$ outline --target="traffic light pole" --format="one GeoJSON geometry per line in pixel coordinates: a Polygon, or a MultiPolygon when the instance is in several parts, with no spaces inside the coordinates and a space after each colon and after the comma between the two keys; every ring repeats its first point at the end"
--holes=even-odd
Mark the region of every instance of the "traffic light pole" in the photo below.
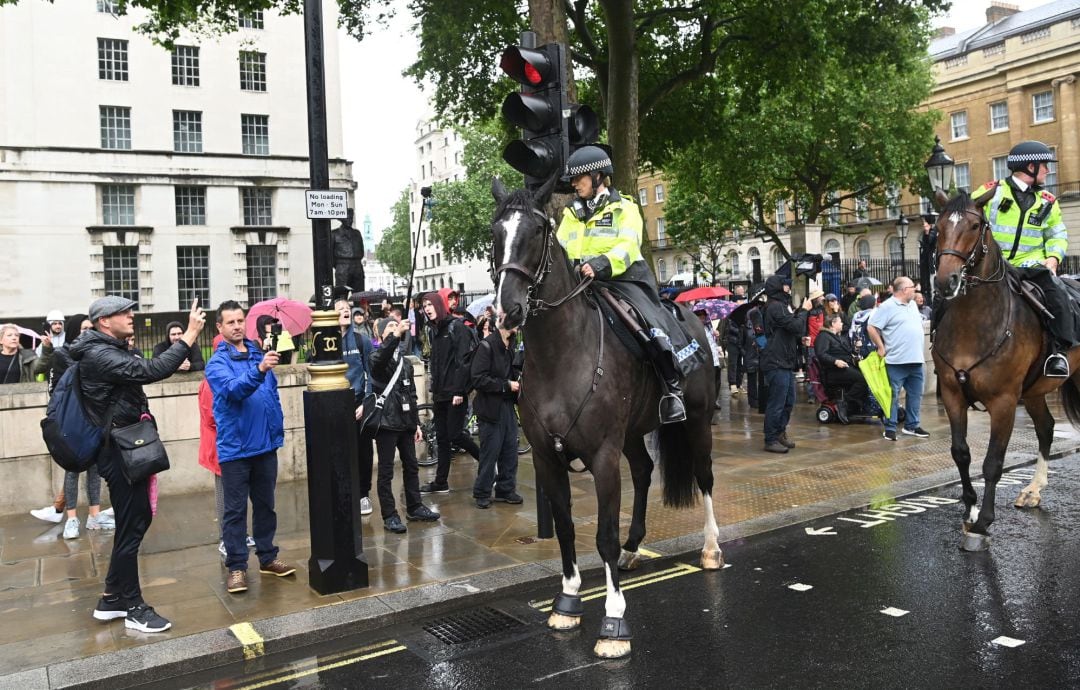
{"type": "MultiPolygon", "coordinates": [[[[333,283],[330,223],[329,219],[312,219],[312,231],[316,309],[313,315],[312,360],[309,364],[309,385],[303,395],[304,405],[311,556],[308,561],[309,585],[318,593],[324,595],[368,586],[368,569],[362,543],[354,393],[344,376],[347,366],[341,359],[341,335],[337,314],[333,309],[333,283]]],[[[323,16],[321,0],[304,0],[304,17],[309,146],[310,186],[313,190],[329,190],[329,179],[323,37],[323,16]]]]}
{"type": "Polygon", "coordinates": [[[420,234],[424,218],[424,214],[432,194],[432,188],[428,186],[420,188],[422,198],[411,262],[410,274],[407,289],[406,299],[403,306],[407,317],[410,313],[410,305],[412,296],[415,271],[420,240],[420,234]]]}

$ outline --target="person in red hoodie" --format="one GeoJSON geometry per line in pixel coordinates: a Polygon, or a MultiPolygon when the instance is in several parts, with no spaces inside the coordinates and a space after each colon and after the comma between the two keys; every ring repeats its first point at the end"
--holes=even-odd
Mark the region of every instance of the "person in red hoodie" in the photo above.
{"type": "Polygon", "coordinates": [[[438,463],[434,480],[421,486],[420,493],[449,493],[448,477],[450,468],[452,444],[463,449],[479,461],[480,449],[465,430],[467,407],[467,395],[470,379],[470,371],[466,361],[476,342],[475,336],[464,322],[454,317],[450,310],[447,298],[453,291],[445,288],[437,293],[433,292],[424,295],[423,308],[428,321],[428,331],[431,350],[428,375],[433,402],[433,413],[436,432],[438,463]]]}

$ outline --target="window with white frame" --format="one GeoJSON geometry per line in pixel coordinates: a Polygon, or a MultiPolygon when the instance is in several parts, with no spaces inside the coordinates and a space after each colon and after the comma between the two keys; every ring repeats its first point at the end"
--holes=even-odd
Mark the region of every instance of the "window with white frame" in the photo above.
{"type": "Polygon", "coordinates": [[[773,272],[777,271],[783,265],[786,260],[779,248],[773,247],[771,254],[773,268],[773,272]]]}
{"type": "Polygon", "coordinates": [[[269,155],[269,131],[267,115],[241,114],[242,153],[250,155],[269,155]]]}
{"type": "Polygon", "coordinates": [[[119,39],[97,38],[98,50],[98,63],[99,79],[104,80],[128,81],[128,41],[119,39]]]}
{"type": "Polygon", "coordinates": [[[240,87],[242,91],[266,92],[267,88],[266,73],[266,53],[254,51],[239,51],[240,87]]]}
{"type": "Polygon", "coordinates": [[[654,197],[657,203],[662,203],[665,199],[665,193],[664,188],[662,184],[657,184],[654,188],[654,197]]]}
{"type": "Polygon", "coordinates": [[[837,194],[834,192],[829,192],[827,196],[827,202],[829,205],[827,213],[827,217],[830,224],[834,225],[839,224],[840,211],[839,204],[836,203],[837,194]]]}
{"type": "Polygon", "coordinates": [[[648,202],[647,193],[647,188],[641,188],[638,190],[639,200],[639,204],[642,206],[646,206],[648,202]]]}
{"type": "Polygon", "coordinates": [[[1055,117],[1053,91],[1044,91],[1033,95],[1033,121],[1035,124],[1052,121],[1055,117]]]}
{"type": "MultiPolygon", "coordinates": [[[[1056,195],[1058,191],[1056,187],[1058,175],[1058,162],[1048,162],[1046,164],[1048,171],[1044,182],[1043,187],[1052,194],[1056,195]]],[[[1056,159],[1056,147],[1051,147],[1051,151],[1056,159]]]]}
{"type": "Polygon", "coordinates": [[[106,294],[123,297],[136,303],[133,309],[138,310],[139,294],[138,246],[103,246],[104,288],[106,294]]]}
{"type": "Polygon", "coordinates": [[[664,283],[667,279],[667,270],[666,261],[662,258],[657,260],[657,273],[659,282],[664,283]]]}
{"type": "Polygon", "coordinates": [[[890,218],[898,218],[901,214],[900,200],[901,196],[899,187],[891,184],[887,190],[887,210],[890,218]]]}
{"type": "Polygon", "coordinates": [[[118,2],[115,0],[97,0],[96,5],[97,12],[114,15],[118,15],[118,2]]]}
{"type": "Polygon", "coordinates": [[[887,249],[891,265],[897,266],[902,264],[902,260],[901,243],[898,237],[892,235],[887,241],[887,249]]]}
{"type": "Polygon", "coordinates": [[[248,305],[276,297],[278,292],[277,279],[277,248],[273,245],[247,245],[246,250],[247,288],[248,305]]]}
{"type": "Polygon", "coordinates": [[[210,294],[209,246],[176,246],[177,260],[178,309],[189,309],[193,300],[197,298],[201,305],[209,304],[210,294]]]}
{"type": "Polygon", "coordinates": [[[121,184],[108,184],[101,186],[102,210],[102,224],[110,226],[126,226],[135,224],[135,190],[133,185],[121,184]]]}
{"type": "Polygon", "coordinates": [[[1000,156],[992,158],[992,175],[994,180],[998,180],[1006,178],[1011,174],[1007,166],[1007,156],[1000,156]]]}
{"type": "Polygon", "coordinates": [[[249,29],[264,29],[264,14],[263,10],[254,10],[249,12],[242,12],[238,14],[238,27],[249,29]]]}
{"type": "Polygon", "coordinates": [[[263,188],[247,187],[241,189],[243,225],[248,226],[272,226],[272,190],[263,188]]]}
{"type": "Polygon", "coordinates": [[[177,45],[171,53],[171,66],[172,84],[175,85],[196,87],[200,86],[200,48],[196,46],[183,46],[177,45]]]}
{"type": "Polygon", "coordinates": [[[127,150],[131,149],[131,108],[123,106],[99,106],[101,143],[102,149],[110,149],[127,150]]]}
{"type": "Polygon", "coordinates": [[[740,257],[737,251],[733,251],[729,253],[728,257],[731,269],[731,274],[733,278],[738,278],[741,276],[740,257]]]}
{"type": "Polygon", "coordinates": [[[688,258],[684,257],[679,257],[677,260],[677,272],[681,274],[689,273],[690,269],[690,262],[688,258]]]}
{"type": "Polygon", "coordinates": [[[951,137],[953,140],[960,139],[968,138],[968,118],[966,110],[950,114],[951,137]]]}
{"type": "Polygon", "coordinates": [[[935,213],[932,203],[930,199],[926,197],[920,197],[920,214],[923,215],[935,213]]]}
{"type": "Polygon", "coordinates": [[[970,163],[957,163],[955,166],[955,184],[958,191],[971,192],[970,163]]]}
{"type": "Polygon", "coordinates": [[[206,188],[201,186],[176,186],[175,191],[175,213],[176,225],[180,226],[191,225],[206,225],[206,188]]]}
{"type": "Polygon", "coordinates": [[[663,247],[667,245],[666,228],[666,223],[664,218],[658,218],[656,227],[657,233],[658,246],[663,247]]]}
{"type": "Polygon", "coordinates": [[[840,243],[837,239],[833,238],[826,241],[824,245],[824,253],[838,258],[842,249],[840,243]]]}
{"type": "Polygon", "coordinates": [[[1009,120],[1008,103],[1004,101],[993,103],[989,105],[990,114],[991,132],[1005,131],[1009,129],[1009,120]]]}
{"type": "Polygon", "coordinates": [[[202,153],[202,113],[198,111],[173,110],[174,151],[182,153],[202,153]]]}
{"type": "Polygon", "coordinates": [[[868,241],[864,239],[859,239],[855,245],[855,251],[858,261],[869,261],[871,257],[870,246],[868,241]]]}
{"type": "Polygon", "coordinates": [[[786,226],[786,206],[785,201],[781,200],[776,203],[775,218],[775,227],[777,231],[783,230],[786,226]]]}
{"type": "Polygon", "coordinates": [[[869,208],[869,202],[867,198],[863,197],[857,197],[855,203],[855,215],[856,221],[862,222],[867,220],[869,208]]]}

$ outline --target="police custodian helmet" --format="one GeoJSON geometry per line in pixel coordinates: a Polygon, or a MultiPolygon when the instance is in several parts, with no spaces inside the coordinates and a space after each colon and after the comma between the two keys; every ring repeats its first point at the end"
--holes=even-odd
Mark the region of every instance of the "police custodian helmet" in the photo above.
{"type": "Polygon", "coordinates": [[[1041,142],[1032,140],[1019,143],[1010,150],[1007,159],[1007,168],[1012,171],[1025,171],[1030,163],[1042,163],[1057,162],[1054,154],[1048,146],[1041,142]]]}
{"type": "Polygon", "coordinates": [[[608,153],[596,146],[585,146],[572,153],[568,159],[563,181],[569,181],[580,175],[596,172],[612,175],[614,171],[612,162],[608,153]]]}

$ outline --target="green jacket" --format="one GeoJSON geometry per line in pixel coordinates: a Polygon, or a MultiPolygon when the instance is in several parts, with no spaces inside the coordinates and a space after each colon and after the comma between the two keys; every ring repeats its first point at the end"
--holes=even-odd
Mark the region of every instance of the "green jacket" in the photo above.
{"type": "Polygon", "coordinates": [[[1021,209],[1007,180],[1003,179],[984,184],[971,195],[974,200],[978,200],[989,194],[993,195],[985,207],[987,220],[990,224],[994,238],[1006,259],[1014,266],[1023,267],[1039,265],[1047,258],[1055,257],[1062,262],[1068,246],[1067,231],[1063,221],[1060,206],[1054,196],[1045,190],[1035,190],[1035,203],[1025,214],[1021,209]]]}
{"type": "Polygon", "coordinates": [[[565,209],[562,220],[557,231],[557,239],[571,260],[590,263],[599,279],[615,278],[626,272],[629,267],[636,262],[644,260],[641,251],[643,235],[643,222],[638,208],[632,201],[621,196],[613,189],[609,201],[585,221],[579,220],[570,208],[565,209]]]}

